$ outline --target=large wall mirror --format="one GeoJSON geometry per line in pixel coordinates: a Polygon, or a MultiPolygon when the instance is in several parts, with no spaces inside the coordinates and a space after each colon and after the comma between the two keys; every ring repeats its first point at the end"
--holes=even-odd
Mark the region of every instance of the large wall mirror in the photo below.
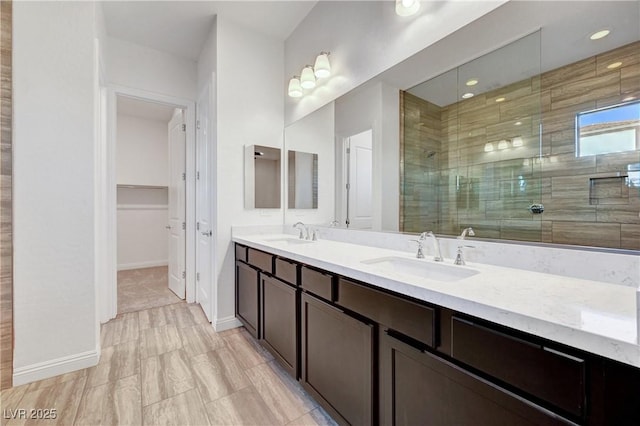
{"type": "Polygon", "coordinates": [[[335,105],[335,190],[333,218],[346,227],[344,212],[344,140],[367,129],[372,129],[372,220],[369,229],[413,233],[431,230],[440,235],[459,235],[461,230],[472,225],[478,238],[511,240],[640,250],[640,6],[638,1],[578,2],[509,2],[336,100],[335,105]],[[604,38],[590,37],[604,28],[610,32],[604,38]]]}

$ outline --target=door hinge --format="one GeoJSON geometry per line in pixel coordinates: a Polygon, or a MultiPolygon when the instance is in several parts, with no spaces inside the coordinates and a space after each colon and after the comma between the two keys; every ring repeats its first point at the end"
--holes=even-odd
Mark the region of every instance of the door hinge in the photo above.
{"type": "Polygon", "coordinates": [[[199,230],[200,228],[200,224],[198,221],[196,225],[196,230],[199,230]]]}
{"type": "Polygon", "coordinates": [[[349,154],[350,154],[351,150],[350,148],[346,148],[346,153],[349,154]]]}
{"type": "Polygon", "coordinates": [[[182,124],[182,131],[186,131],[186,124],[182,124]]]}
{"type": "Polygon", "coordinates": [[[200,275],[198,271],[196,274],[196,280],[199,281],[200,279],[200,275]]]}
{"type": "Polygon", "coordinates": [[[198,170],[196,173],[196,179],[199,180],[200,178],[200,174],[198,170]]]}
{"type": "Polygon", "coordinates": [[[186,277],[186,271],[183,271],[182,274],[182,278],[185,279],[186,277]]]}
{"type": "Polygon", "coordinates": [[[350,183],[347,183],[346,185],[346,189],[349,190],[350,190],[350,183]]]}
{"type": "Polygon", "coordinates": [[[186,223],[184,222],[182,222],[182,230],[186,230],[186,223]]]}
{"type": "Polygon", "coordinates": [[[196,123],[196,128],[199,129],[201,128],[200,124],[200,120],[197,120],[196,123]]]}
{"type": "Polygon", "coordinates": [[[182,180],[185,181],[186,179],[186,173],[182,173],[181,176],[182,180]]]}

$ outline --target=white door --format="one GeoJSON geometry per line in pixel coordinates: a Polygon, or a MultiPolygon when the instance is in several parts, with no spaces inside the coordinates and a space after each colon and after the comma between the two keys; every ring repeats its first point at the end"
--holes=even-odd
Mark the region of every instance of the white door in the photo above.
{"type": "Polygon", "coordinates": [[[169,288],[180,298],[185,299],[185,280],[186,276],[185,259],[185,229],[186,225],[185,216],[185,161],[186,131],[183,110],[176,110],[168,126],[169,138],[169,189],[168,194],[169,200],[169,272],[169,288]]]}
{"type": "Polygon", "coordinates": [[[211,321],[212,315],[211,295],[213,274],[214,256],[213,201],[215,197],[212,176],[213,154],[213,136],[209,124],[209,85],[199,97],[196,109],[197,116],[196,129],[196,156],[197,160],[196,171],[196,240],[196,302],[200,304],[207,318],[211,321]]]}
{"type": "Polygon", "coordinates": [[[347,138],[347,183],[346,188],[347,194],[346,198],[347,212],[347,227],[355,229],[372,229],[372,130],[366,131],[347,138]]]}

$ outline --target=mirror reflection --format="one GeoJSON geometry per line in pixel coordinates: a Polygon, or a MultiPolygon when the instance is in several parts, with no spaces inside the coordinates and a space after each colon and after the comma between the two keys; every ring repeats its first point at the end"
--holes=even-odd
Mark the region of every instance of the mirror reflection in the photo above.
{"type": "MultiPolygon", "coordinates": [[[[370,128],[372,133],[370,219],[362,229],[416,233],[428,231],[457,237],[464,228],[473,227],[478,238],[593,246],[640,250],[640,106],[640,12],[636,2],[578,2],[508,2],[479,20],[445,38],[334,101],[335,215],[322,217],[327,223],[335,219],[345,228],[351,217],[347,192],[349,159],[343,154],[348,139],[370,128]],[[604,28],[610,29],[608,36],[598,39],[590,37],[604,28]],[[508,22],[512,27],[496,29],[496,22],[508,22]]],[[[291,140],[285,131],[285,144],[291,140]]]]}
{"type": "Polygon", "coordinates": [[[288,209],[318,209],[318,154],[290,150],[287,152],[288,158],[288,209]]]}
{"type": "Polygon", "coordinates": [[[281,149],[258,145],[245,146],[245,208],[263,208],[265,209],[281,207],[281,149]]]}

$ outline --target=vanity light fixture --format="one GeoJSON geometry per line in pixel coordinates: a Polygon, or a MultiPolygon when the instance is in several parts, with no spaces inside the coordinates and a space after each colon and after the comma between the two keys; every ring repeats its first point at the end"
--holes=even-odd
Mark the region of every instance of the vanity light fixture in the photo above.
{"type": "Polygon", "coordinates": [[[468,86],[473,86],[477,84],[478,84],[478,80],[476,79],[470,79],[465,83],[467,87],[468,86]]]}
{"type": "Polygon", "coordinates": [[[523,145],[523,141],[522,137],[519,136],[512,139],[512,146],[515,147],[522,147],[523,145]]]}
{"type": "Polygon", "coordinates": [[[420,0],[396,0],[395,7],[396,14],[400,16],[409,16],[413,15],[419,11],[420,7],[420,0]]]}
{"type": "Polygon", "coordinates": [[[466,93],[461,96],[463,100],[464,99],[468,99],[474,96],[474,94],[470,92],[469,92],[467,93],[466,93]]]}
{"type": "Polygon", "coordinates": [[[498,149],[501,150],[507,149],[509,147],[509,143],[508,141],[503,139],[504,140],[500,140],[498,144],[498,149]]]}
{"type": "Polygon", "coordinates": [[[308,65],[303,68],[300,78],[301,86],[304,89],[313,89],[316,85],[316,81],[313,68],[311,65],[308,65]]]}
{"type": "Polygon", "coordinates": [[[484,148],[484,152],[492,152],[494,149],[493,143],[489,142],[485,144],[484,148]]]}
{"type": "Polygon", "coordinates": [[[503,102],[507,99],[503,97],[500,97],[496,99],[495,102],[499,103],[502,102],[503,102]]]}
{"type": "Polygon", "coordinates": [[[610,30],[606,29],[604,29],[591,34],[591,36],[589,38],[592,40],[596,40],[601,39],[605,37],[610,34],[610,30]]]}
{"type": "Polygon", "coordinates": [[[622,62],[618,62],[620,61],[612,63],[607,66],[607,69],[614,69],[620,67],[622,64],[622,62]]]}
{"type": "Polygon", "coordinates": [[[298,76],[295,76],[290,79],[288,87],[288,94],[290,97],[297,98],[302,97],[303,93],[300,80],[298,76]]]}
{"type": "Polygon", "coordinates": [[[331,74],[331,68],[328,56],[329,56],[330,52],[321,52],[316,58],[314,65],[314,73],[316,78],[328,78],[331,74]]]}

